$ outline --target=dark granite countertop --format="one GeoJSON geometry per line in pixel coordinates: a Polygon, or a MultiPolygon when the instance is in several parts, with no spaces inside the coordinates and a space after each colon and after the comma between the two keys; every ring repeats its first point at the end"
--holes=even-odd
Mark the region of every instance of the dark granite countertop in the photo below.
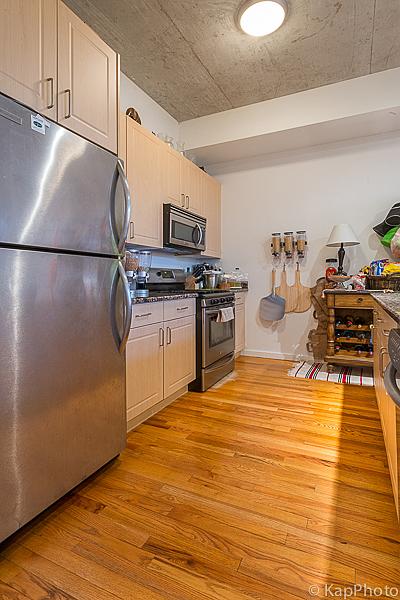
{"type": "Polygon", "coordinates": [[[139,304],[156,302],[169,301],[190,298],[197,298],[198,294],[192,291],[186,291],[188,292],[177,293],[175,294],[157,295],[145,297],[138,297],[132,298],[132,305],[139,304]]]}
{"type": "Polygon", "coordinates": [[[376,291],[371,291],[371,294],[377,302],[396,322],[400,324],[400,292],[386,293],[380,293],[376,291]]]}

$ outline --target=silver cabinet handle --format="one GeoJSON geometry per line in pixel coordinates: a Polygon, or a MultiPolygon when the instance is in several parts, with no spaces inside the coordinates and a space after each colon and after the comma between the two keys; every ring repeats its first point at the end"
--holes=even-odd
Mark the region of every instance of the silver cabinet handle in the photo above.
{"type": "Polygon", "coordinates": [[[131,205],[131,196],[127,178],[125,174],[122,161],[119,158],[117,161],[117,168],[118,176],[120,177],[123,189],[124,197],[124,218],[120,238],[118,244],[118,252],[122,254],[125,244],[126,240],[128,236],[128,231],[130,227],[131,205]]]}
{"type": "Polygon", "coordinates": [[[382,332],[385,337],[388,337],[390,333],[390,330],[383,330],[383,332],[382,332]]]}
{"type": "Polygon", "coordinates": [[[129,225],[129,237],[130,239],[134,239],[135,235],[135,231],[134,222],[131,221],[129,225]]]}
{"type": "Polygon", "coordinates": [[[67,119],[71,117],[71,89],[67,89],[66,88],[65,93],[68,94],[68,110],[66,116],[65,114],[65,119],[67,119]]]}
{"type": "Polygon", "coordinates": [[[186,208],[189,209],[190,205],[190,199],[189,195],[186,195],[186,208]]]}
{"type": "Polygon", "coordinates": [[[187,306],[183,307],[179,307],[178,306],[177,311],[182,311],[187,310],[190,308],[187,306]]]}
{"type": "Polygon", "coordinates": [[[124,325],[121,339],[119,347],[119,352],[122,353],[124,352],[128,339],[130,331],[132,315],[132,303],[130,293],[129,283],[126,276],[125,271],[122,265],[121,261],[118,261],[118,267],[119,275],[121,279],[123,284],[124,296],[124,325]]]}
{"type": "Polygon", "coordinates": [[[167,327],[167,345],[170,345],[172,340],[172,335],[171,328],[169,327],[167,327]]]}
{"type": "Polygon", "coordinates": [[[54,78],[52,77],[48,77],[50,78],[46,78],[46,82],[50,83],[50,99],[51,97],[50,103],[47,105],[47,109],[52,109],[54,106],[54,78]]]}
{"type": "Polygon", "coordinates": [[[181,196],[181,207],[185,208],[185,194],[182,193],[181,196]]]}
{"type": "Polygon", "coordinates": [[[148,317],[152,315],[152,313],[150,312],[146,313],[144,313],[135,315],[135,318],[139,318],[148,317]]]}
{"type": "Polygon", "coordinates": [[[159,328],[159,346],[162,347],[164,346],[164,330],[163,328],[159,328]]]}

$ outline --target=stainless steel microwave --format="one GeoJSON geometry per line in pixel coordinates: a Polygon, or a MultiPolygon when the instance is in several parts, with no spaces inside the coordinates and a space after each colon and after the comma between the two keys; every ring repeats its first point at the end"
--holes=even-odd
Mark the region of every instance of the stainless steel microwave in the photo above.
{"type": "Polygon", "coordinates": [[[206,219],[202,217],[172,204],[164,204],[163,215],[163,244],[165,248],[169,248],[183,252],[198,253],[205,250],[206,244],[206,219]]]}

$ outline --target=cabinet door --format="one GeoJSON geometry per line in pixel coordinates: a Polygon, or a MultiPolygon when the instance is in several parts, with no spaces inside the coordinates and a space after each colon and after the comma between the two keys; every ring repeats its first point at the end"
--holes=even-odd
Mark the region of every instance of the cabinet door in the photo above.
{"type": "Polygon", "coordinates": [[[154,248],[162,247],[162,180],[160,166],[161,162],[162,142],[151,133],[131,119],[127,117],[126,171],[130,189],[132,205],[131,217],[132,221],[127,242],[154,248]]]}
{"type": "Polygon", "coordinates": [[[195,379],[196,368],[195,361],[195,345],[196,341],[195,330],[195,315],[189,317],[176,319],[168,322],[165,326],[164,374],[164,397],[166,398],[188,384],[195,379]]]}
{"type": "Polygon", "coordinates": [[[68,8],[59,0],[58,7],[58,121],[66,127],[94,142],[112,151],[117,153],[117,134],[118,112],[117,70],[118,62],[117,54],[95,33],[68,8]]]}
{"type": "Polygon", "coordinates": [[[245,306],[246,305],[243,304],[235,306],[235,354],[239,353],[243,351],[245,347],[245,306]]]}
{"type": "Polygon", "coordinates": [[[185,208],[196,214],[203,215],[202,188],[202,177],[203,173],[193,162],[183,157],[181,165],[182,171],[182,186],[181,184],[182,191],[185,195],[185,208]]]}
{"type": "Polygon", "coordinates": [[[126,350],[126,380],[127,402],[127,421],[132,419],[163,400],[163,325],[161,323],[137,328],[131,330],[126,350]]]}
{"type": "Polygon", "coordinates": [[[219,258],[221,257],[221,186],[218,181],[206,174],[202,174],[203,213],[207,220],[206,231],[206,249],[203,255],[219,258]]]}
{"type": "Polygon", "coordinates": [[[56,86],[57,60],[57,7],[56,0],[2,0],[0,4],[0,91],[12,97],[31,108],[55,120],[56,116],[55,96],[57,92],[56,86]]]}
{"type": "Polygon", "coordinates": [[[171,203],[180,207],[185,208],[185,195],[181,190],[181,175],[182,155],[177,152],[166,144],[165,143],[165,148],[162,148],[162,165],[163,187],[163,203],[171,203]]]}

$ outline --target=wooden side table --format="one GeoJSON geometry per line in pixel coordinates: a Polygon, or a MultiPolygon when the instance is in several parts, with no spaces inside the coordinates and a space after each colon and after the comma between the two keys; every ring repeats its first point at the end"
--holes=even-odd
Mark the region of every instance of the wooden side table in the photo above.
{"type": "Polygon", "coordinates": [[[371,353],[371,327],[373,323],[373,315],[374,301],[370,294],[365,292],[359,292],[332,290],[326,290],[325,293],[328,312],[327,335],[327,347],[325,359],[326,363],[360,366],[373,366],[373,350],[371,353]],[[352,317],[353,319],[362,318],[363,324],[346,326],[346,317],[352,317]],[[363,351],[357,351],[354,347],[363,345],[363,351]],[[359,338],[365,335],[365,341],[359,338]]]}

